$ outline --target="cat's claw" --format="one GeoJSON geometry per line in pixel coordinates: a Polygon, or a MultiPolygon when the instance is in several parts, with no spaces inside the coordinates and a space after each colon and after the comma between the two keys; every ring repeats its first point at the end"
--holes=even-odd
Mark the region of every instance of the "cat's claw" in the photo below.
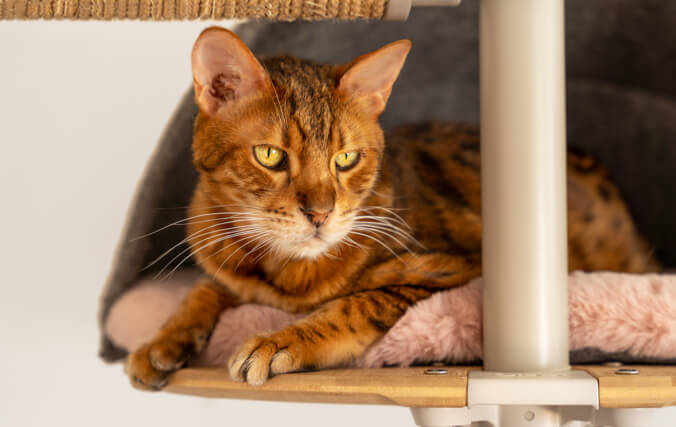
{"type": "Polygon", "coordinates": [[[247,382],[252,385],[263,385],[269,377],[279,374],[302,370],[302,350],[299,344],[279,337],[262,337],[249,338],[229,360],[229,371],[232,379],[236,381],[247,382]]]}

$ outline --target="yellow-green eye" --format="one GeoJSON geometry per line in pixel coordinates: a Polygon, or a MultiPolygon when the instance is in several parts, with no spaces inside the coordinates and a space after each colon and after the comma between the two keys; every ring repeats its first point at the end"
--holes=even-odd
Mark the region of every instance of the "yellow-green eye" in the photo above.
{"type": "Polygon", "coordinates": [[[345,152],[343,153],[339,153],[336,157],[335,162],[338,170],[343,171],[347,170],[355,166],[358,161],[360,157],[358,152],[345,152]]]}
{"type": "Polygon", "coordinates": [[[271,169],[279,168],[282,165],[286,155],[284,151],[269,145],[258,145],[254,147],[254,154],[259,163],[264,166],[271,169]]]}

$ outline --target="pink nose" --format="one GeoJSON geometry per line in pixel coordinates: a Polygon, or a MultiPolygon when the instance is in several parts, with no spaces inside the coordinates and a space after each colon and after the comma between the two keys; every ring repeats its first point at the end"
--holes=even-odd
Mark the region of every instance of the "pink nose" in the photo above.
{"type": "Polygon", "coordinates": [[[307,210],[301,209],[303,213],[307,218],[315,227],[319,227],[324,224],[329,215],[332,211],[317,211],[307,210]]]}

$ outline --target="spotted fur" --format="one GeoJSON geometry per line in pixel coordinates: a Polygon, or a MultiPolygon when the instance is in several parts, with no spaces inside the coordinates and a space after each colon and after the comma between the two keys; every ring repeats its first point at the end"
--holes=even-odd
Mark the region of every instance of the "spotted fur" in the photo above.
{"type": "MultiPolygon", "coordinates": [[[[309,316],[276,333],[250,338],[230,360],[230,374],[237,380],[261,385],[270,376],[287,372],[340,366],[354,359],[379,338],[414,304],[438,290],[462,285],[481,274],[481,245],[479,132],[475,126],[449,123],[430,123],[400,127],[385,136],[377,121],[398,71],[383,85],[368,86],[346,79],[365,76],[370,61],[407,47],[400,44],[365,56],[346,66],[331,66],[284,55],[257,61],[243,52],[238,66],[262,76],[253,83],[258,89],[245,93],[247,74],[214,72],[213,91],[200,90],[210,83],[199,68],[196,72],[196,91],[200,111],[195,124],[193,152],[200,179],[189,210],[188,238],[194,257],[210,280],[197,286],[181,308],[153,341],[131,356],[126,368],[136,383],[160,389],[168,376],[201,349],[222,309],[243,302],[264,304],[295,312],[310,312],[309,316]],[[268,170],[254,159],[252,146],[269,143],[286,152],[286,162],[281,169],[268,170]],[[338,171],[334,161],[336,153],[358,151],[359,163],[347,172],[338,171]],[[308,211],[326,213],[326,220],[318,227],[308,219],[308,211]]],[[[570,269],[642,272],[656,270],[658,266],[637,232],[624,202],[601,166],[588,156],[571,153],[568,160],[569,260],[570,269]]],[[[247,49],[223,30],[210,30],[231,49],[247,49]]]]}

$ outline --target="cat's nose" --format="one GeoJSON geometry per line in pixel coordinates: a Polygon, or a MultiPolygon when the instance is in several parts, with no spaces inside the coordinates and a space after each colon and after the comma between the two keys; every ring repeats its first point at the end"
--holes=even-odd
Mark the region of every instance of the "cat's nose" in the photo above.
{"type": "Polygon", "coordinates": [[[301,208],[301,210],[308,220],[317,228],[324,224],[333,209],[330,210],[318,211],[306,209],[301,208]]]}

